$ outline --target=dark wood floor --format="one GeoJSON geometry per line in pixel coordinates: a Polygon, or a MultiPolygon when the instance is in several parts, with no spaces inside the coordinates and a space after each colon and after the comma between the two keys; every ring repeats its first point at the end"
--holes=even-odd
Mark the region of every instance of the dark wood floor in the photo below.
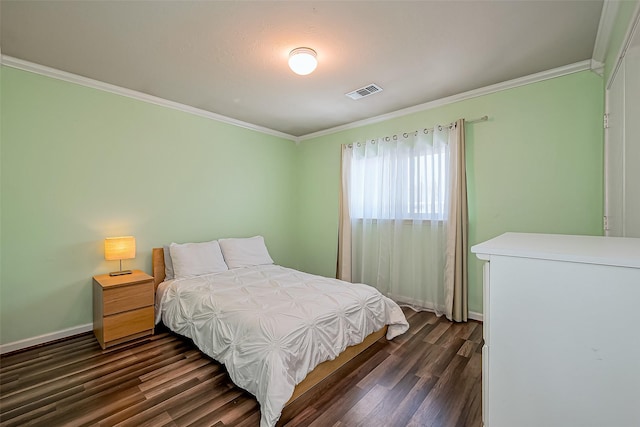
{"type": "MultiPolygon", "coordinates": [[[[199,352],[190,341],[161,329],[152,337],[138,342],[103,351],[90,333],[59,342],[0,357],[0,426],[42,425],[47,426],[80,426],[87,425],[110,426],[259,426],[259,407],[253,396],[233,385],[222,366],[199,352]]],[[[313,398],[298,403],[295,417],[285,411],[280,424],[288,426],[378,426],[481,427],[481,354],[482,328],[480,323],[453,324],[428,312],[417,313],[404,309],[412,329],[390,343],[383,339],[349,364],[346,372],[323,385],[313,398]]]]}

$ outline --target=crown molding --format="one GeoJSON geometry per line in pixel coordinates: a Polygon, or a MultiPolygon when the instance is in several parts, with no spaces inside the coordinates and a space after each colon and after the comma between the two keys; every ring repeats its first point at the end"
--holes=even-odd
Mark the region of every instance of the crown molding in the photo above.
{"type": "Polygon", "coordinates": [[[403,109],[297,137],[292,135],[249,123],[197,108],[151,95],[59,70],[49,67],[5,55],[0,55],[0,64],[10,67],[77,84],[177,110],[247,129],[293,141],[298,144],[302,141],[400,117],[411,114],[436,108],[457,102],[561,76],[591,69],[592,65],[591,60],[587,60],[477,89],[465,92],[403,109]]]}
{"type": "Polygon", "coordinates": [[[611,37],[619,7],[619,0],[604,0],[603,6],[600,19],[593,51],[592,58],[597,63],[604,63],[608,50],[611,37]]]}
{"type": "Polygon", "coordinates": [[[1,55],[1,64],[13,68],[76,84],[95,89],[131,98],[145,102],[181,111],[220,122],[255,131],[265,134],[282,138],[298,143],[298,138],[292,135],[242,121],[218,114],[137,91],[125,88],[78,75],[27,61],[5,55],[1,55]]]}
{"type": "Polygon", "coordinates": [[[488,86],[454,95],[436,100],[366,119],[301,136],[298,139],[302,141],[324,136],[342,131],[356,128],[397,118],[411,114],[436,108],[461,101],[502,91],[566,75],[591,69],[591,60],[587,60],[575,63],[511,80],[488,86]]]}
{"type": "Polygon", "coordinates": [[[594,59],[590,59],[590,70],[602,77],[604,76],[604,74],[605,64],[594,59]]]}

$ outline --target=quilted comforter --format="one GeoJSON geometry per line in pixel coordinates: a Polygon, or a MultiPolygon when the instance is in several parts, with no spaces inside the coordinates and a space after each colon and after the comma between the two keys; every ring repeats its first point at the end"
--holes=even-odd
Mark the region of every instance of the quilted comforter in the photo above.
{"type": "Polygon", "coordinates": [[[203,352],[225,365],[233,382],[255,395],[261,407],[261,427],[275,426],[284,406],[292,395],[294,388],[318,363],[333,359],[347,347],[362,342],[367,335],[388,325],[387,340],[407,331],[408,324],[402,311],[397,304],[370,286],[321,277],[274,265],[263,265],[247,268],[239,268],[219,273],[164,282],[159,286],[158,301],[158,312],[164,324],[175,332],[192,339],[203,352]]]}

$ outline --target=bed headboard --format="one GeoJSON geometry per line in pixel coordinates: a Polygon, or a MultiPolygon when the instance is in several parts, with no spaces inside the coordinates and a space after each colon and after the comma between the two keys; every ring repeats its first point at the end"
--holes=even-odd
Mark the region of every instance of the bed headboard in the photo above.
{"type": "Polygon", "coordinates": [[[154,281],[154,288],[157,290],[158,285],[163,282],[165,278],[165,274],[164,253],[163,248],[152,248],[152,266],[154,281]]]}

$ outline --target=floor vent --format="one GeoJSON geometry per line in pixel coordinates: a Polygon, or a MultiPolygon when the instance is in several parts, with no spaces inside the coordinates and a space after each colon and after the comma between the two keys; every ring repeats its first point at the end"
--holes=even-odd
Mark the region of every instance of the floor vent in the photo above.
{"type": "Polygon", "coordinates": [[[345,95],[352,99],[357,100],[362,98],[382,91],[383,89],[379,86],[372,83],[368,85],[356,90],[355,90],[345,95]]]}

